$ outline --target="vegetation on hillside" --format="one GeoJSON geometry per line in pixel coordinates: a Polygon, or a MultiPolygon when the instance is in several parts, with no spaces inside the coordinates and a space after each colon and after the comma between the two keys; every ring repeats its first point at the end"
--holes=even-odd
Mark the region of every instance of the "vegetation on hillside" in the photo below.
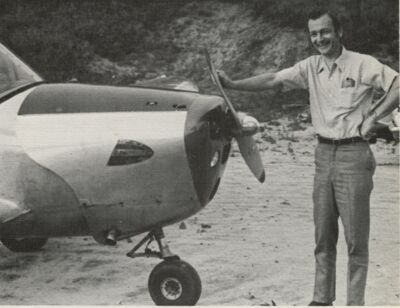
{"type": "MultiPolygon", "coordinates": [[[[236,79],[265,71],[282,69],[307,56],[313,52],[308,43],[305,28],[307,14],[314,6],[327,5],[341,16],[345,30],[345,44],[350,49],[372,54],[398,70],[398,0],[219,0],[215,1],[173,0],[72,0],[68,1],[54,0],[31,1],[27,0],[1,0],[0,5],[0,40],[10,47],[47,80],[57,82],[77,78],[80,82],[125,85],[132,84],[139,80],[150,79],[161,75],[176,76],[194,81],[202,90],[210,92],[214,89],[205,69],[205,63],[201,52],[204,47],[210,49],[214,61],[236,79]]],[[[273,91],[261,93],[242,93],[232,91],[233,100],[241,109],[256,113],[262,121],[289,111],[290,106],[306,106],[307,96],[303,91],[284,93],[273,91]]]]}

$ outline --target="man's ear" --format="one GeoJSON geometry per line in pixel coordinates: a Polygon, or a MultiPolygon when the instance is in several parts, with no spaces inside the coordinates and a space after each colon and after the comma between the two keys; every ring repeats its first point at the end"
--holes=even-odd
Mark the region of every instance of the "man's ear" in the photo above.
{"type": "Polygon", "coordinates": [[[344,38],[343,37],[343,29],[341,26],[338,30],[338,34],[340,39],[344,38]]]}

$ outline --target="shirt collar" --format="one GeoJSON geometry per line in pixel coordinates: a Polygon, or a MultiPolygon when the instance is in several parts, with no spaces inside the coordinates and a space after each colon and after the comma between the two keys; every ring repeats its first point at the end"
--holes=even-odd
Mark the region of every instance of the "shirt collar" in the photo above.
{"type": "MultiPolygon", "coordinates": [[[[334,62],[338,68],[342,71],[343,71],[345,67],[345,64],[348,54],[347,48],[346,50],[344,46],[342,46],[342,50],[341,54],[334,62]]],[[[318,65],[317,72],[320,73],[326,68],[327,70],[326,66],[325,61],[324,63],[323,58],[324,57],[320,56],[318,65]]]]}

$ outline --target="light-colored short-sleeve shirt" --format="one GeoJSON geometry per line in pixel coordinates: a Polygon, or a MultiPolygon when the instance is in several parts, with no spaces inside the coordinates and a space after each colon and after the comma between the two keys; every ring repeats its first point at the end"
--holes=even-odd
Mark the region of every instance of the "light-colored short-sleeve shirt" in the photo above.
{"type": "Polygon", "coordinates": [[[358,129],[372,104],[375,90],[379,90],[387,92],[398,73],[394,70],[380,62],[371,56],[349,51],[343,48],[341,55],[336,59],[330,71],[321,55],[312,56],[299,62],[291,67],[278,72],[277,77],[286,89],[308,89],[309,93],[312,122],[317,134],[326,138],[339,139],[354,137],[360,135],[358,129]]]}

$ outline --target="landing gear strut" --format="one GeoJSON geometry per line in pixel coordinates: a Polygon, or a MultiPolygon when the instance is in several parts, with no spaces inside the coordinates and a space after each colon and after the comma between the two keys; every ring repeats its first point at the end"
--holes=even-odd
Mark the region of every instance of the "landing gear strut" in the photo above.
{"type": "Polygon", "coordinates": [[[141,257],[154,257],[164,259],[152,271],[149,276],[148,285],[150,295],[156,305],[172,305],[176,306],[181,305],[195,305],[200,297],[202,287],[199,276],[195,269],[189,264],[181,260],[178,256],[171,253],[167,244],[163,244],[162,240],[165,236],[161,228],[152,231],[141,240],[127,255],[132,258],[141,257]],[[158,243],[159,251],[155,251],[148,248],[149,244],[154,240],[158,243]],[[137,253],[137,250],[147,242],[147,244],[143,253],[137,253]]]}

